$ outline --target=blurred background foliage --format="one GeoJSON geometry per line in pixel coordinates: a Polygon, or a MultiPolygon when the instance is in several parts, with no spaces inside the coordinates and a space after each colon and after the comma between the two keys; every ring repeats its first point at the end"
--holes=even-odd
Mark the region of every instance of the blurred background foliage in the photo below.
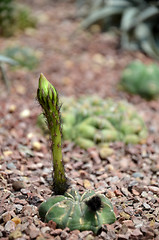
{"type": "Polygon", "coordinates": [[[16,66],[23,67],[24,67],[30,70],[33,70],[38,65],[39,59],[39,55],[38,51],[34,51],[32,48],[28,47],[24,47],[15,45],[16,46],[12,46],[5,49],[4,54],[6,56],[16,61],[19,64],[16,66]]]}
{"type": "Polygon", "coordinates": [[[115,29],[115,32],[119,34],[121,47],[128,50],[140,50],[147,54],[148,56],[159,59],[159,3],[158,1],[138,0],[77,0],[77,6],[78,16],[84,18],[81,24],[82,28],[86,29],[106,31],[110,30],[115,29]]]}
{"type": "Polygon", "coordinates": [[[121,75],[121,78],[120,83],[123,89],[133,94],[137,94],[144,98],[149,100],[152,99],[157,98],[159,95],[159,69],[158,65],[154,63],[147,65],[138,60],[134,61],[132,61],[123,71],[121,75]]]}
{"type": "MultiPolygon", "coordinates": [[[[62,106],[62,113],[63,135],[64,139],[75,142],[75,144],[82,148],[86,149],[90,147],[96,146],[104,148],[106,143],[117,141],[121,141],[127,144],[130,143],[134,144],[141,143],[145,142],[147,137],[147,130],[143,120],[137,112],[133,106],[126,101],[114,101],[113,99],[109,99],[105,100],[96,96],[87,96],[76,99],[77,98],[62,98],[63,105],[62,106]]],[[[48,132],[44,116],[40,115],[38,119],[37,123],[43,131],[44,133],[48,132]]]]}
{"type": "Polygon", "coordinates": [[[33,16],[29,7],[25,5],[21,4],[14,0],[0,0],[0,35],[3,36],[7,37],[11,36],[15,34],[19,31],[22,31],[26,29],[27,28],[34,28],[36,25],[36,18],[33,16]]]}

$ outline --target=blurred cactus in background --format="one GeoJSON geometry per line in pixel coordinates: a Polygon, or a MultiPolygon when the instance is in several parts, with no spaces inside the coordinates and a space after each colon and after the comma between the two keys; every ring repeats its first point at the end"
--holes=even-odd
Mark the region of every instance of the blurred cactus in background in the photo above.
{"type": "Polygon", "coordinates": [[[159,18],[159,2],[155,1],[137,0],[103,0],[95,1],[97,0],[83,1],[77,1],[78,5],[78,15],[86,18],[81,24],[82,28],[87,28],[93,25],[99,25],[102,31],[107,31],[114,27],[119,30],[119,32],[121,39],[120,43],[122,48],[129,50],[141,50],[149,56],[155,58],[159,58],[159,24],[158,26],[159,18]]]}
{"type": "Polygon", "coordinates": [[[37,66],[38,62],[38,56],[39,58],[38,52],[34,51],[32,48],[26,47],[16,46],[12,46],[14,47],[10,47],[6,48],[4,52],[5,56],[9,57],[13,59],[17,62],[19,66],[24,67],[30,70],[34,69],[37,66]]]}
{"type": "MultiPolygon", "coordinates": [[[[82,148],[86,149],[95,145],[99,146],[104,143],[107,143],[117,141],[122,141],[126,143],[135,143],[133,144],[141,143],[145,141],[147,136],[147,130],[144,123],[142,119],[138,114],[133,106],[125,101],[116,102],[111,99],[105,100],[95,96],[89,97],[82,97],[78,99],[70,98],[64,98],[62,101],[66,103],[62,107],[63,132],[63,136],[65,140],[73,141],[82,148]]],[[[41,115],[38,119],[38,126],[39,124],[44,131],[45,128],[45,123],[44,119],[41,115]]]]}
{"type": "Polygon", "coordinates": [[[36,25],[36,19],[31,13],[31,11],[29,7],[25,5],[17,3],[15,0],[1,0],[0,3],[0,35],[7,37],[14,35],[16,32],[25,30],[27,28],[34,28],[36,25]]]}
{"type": "Polygon", "coordinates": [[[133,61],[125,68],[121,76],[121,81],[120,83],[123,88],[124,89],[129,92],[133,94],[137,94],[144,98],[149,99],[157,98],[159,95],[159,66],[156,64],[145,65],[145,64],[139,61],[133,61]]]}

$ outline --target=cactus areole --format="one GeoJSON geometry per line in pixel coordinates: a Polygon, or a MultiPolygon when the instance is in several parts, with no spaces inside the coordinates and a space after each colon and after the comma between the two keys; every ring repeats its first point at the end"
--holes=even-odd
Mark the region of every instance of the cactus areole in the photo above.
{"type": "Polygon", "coordinates": [[[72,189],[68,189],[69,185],[68,185],[64,170],[62,159],[61,138],[62,134],[60,116],[60,109],[59,104],[58,93],[54,87],[50,84],[43,74],[40,74],[39,85],[37,93],[37,98],[44,112],[45,117],[46,117],[49,130],[51,137],[52,144],[53,166],[53,187],[54,195],[40,205],[39,210],[39,214],[41,218],[44,222],[48,222],[52,219],[56,223],[58,228],[62,228],[63,229],[67,227],[71,230],[77,229],[81,231],[86,230],[91,230],[97,235],[101,229],[103,224],[111,224],[115,222],[115,216],[111,202],[102,194],[98,194],[91,190],[85,192],[82,196],[76,191],[72,189]]]}

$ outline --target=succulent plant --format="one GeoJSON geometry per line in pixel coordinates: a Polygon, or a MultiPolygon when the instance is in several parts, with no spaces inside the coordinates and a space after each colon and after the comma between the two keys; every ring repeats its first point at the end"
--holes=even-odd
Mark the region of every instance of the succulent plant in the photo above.
{"type": "Polygon", "coordinates": [[[151,57],[159,59],[159,29],[158,25],[159,17],[159,3],[154,1],[149,2],[145,0],[113,0],[97,1],[93,0],[91,1],[87,1],[86,4],[81,2],[78,11],[82,10],[82,15],[87,16],[85,20],[81,24],[82,28],[87,28],[94,24],[100,25],[102,30],[104,31],[108,30],[113,27],[119,29],[121,38],[121,46],[126,49],[133,50],[141,50],[151,57]]]}
{"type": "Polygon", "coordinates": [[[4,52],[5,56],[6,56],[15,60],[18,64],[18,65],[26,68],[30,70],[34,69],[37,66],[38,62],[38,56],[37,52],[33,50],[34,49],[27,47],[14,46],[6,48],[4,52]]]}
{"type": "Polygon", "coordinates": [[[42,73],[39,80],[39,85],[37,93],[37,98],[44,112],[47,122],[51,139],[52,144],[53,166],[53,185],[54,195],[40,205],[39,210],[39,214],[41,218],[44,222],[48,222],[52,220],[56,222],[57,226],[63,229],[67,227],[71,230],[77,229],[81,231],[86,230],[92,230],[96,235],[101,229],[103,224],[110,224],[115,222],[115,216],[111,202],[102,194],[91,191],[86,191],[82,196],[76,191],[70,188],[68,181],[65,175],[64,168],[62,160],[61,139],[62,132],[61,128],[60,111],[58,93],[54,87],[47,81],[47,80],[42,73]]]}
{"type": "Polygon", "coordinates": [[[46,202],[42,203],[39,209],[39,214],[43,217],[43,221],[48,222],[52,220],[56,222],[58,228],[62,228],[69,227],[71,231],[77,229],[81,231],[88,230],[92,230],[96,235],[101,229],[103,224],[110,224],[114,223],[115,219],[115,215],[113,211],[113,208],[109,200],[102,194],[95,193],[93,190],[86,191],[82,196],[76,191],[72,189],[67,191],[64,195],[58,196],[54,196],[48,199],[46,202]]]}
{"type": "Polygon", "coordinates": [[[132,61],[124,70],[121,76],[121,80],[120,83],[123,88],[124,89],[129,92],[134,94],[138,94],[142,97],[147,99],[151,99],[155,98],[159,96],[159,67],[158,65],[153,63],[154,64],[147,65],[143,63],[140,61],[132,61]]]}
{"type": "Polygon", "coordinates": [[[1,77],[5,84],[8,91],[10,90],[10,84],[8,79],[7,76],[4,64],[8,64],[14,66],[19,64],[15,61],[15,60],[4,55],[0,55],[0,67],[1,77]]]}
{"type": "MultiPolygon", "coordinates": [[[[64,100],[66,103],[62,108],[63,112],[62,116],[63,124],[63,135],[65,140],[73,141],[82,148],[86,149],[93,146],[97,145],[98,146],[102,143],[107,143],[117,141],[122,141],[126,143],[126,144],[131,143],[135,144],[144,142],[147,136],[147,130],[143,120],[138,114],[133,106],[125,101],[116,102],[111,99],[104,100],[96,96],[89,97],[82,97],[78,99],[74,99],[72,98],[64,100]],[[68,100],[69,104],[67,104],[68,100]]],[[[47,127],[42,116],[39,119],[39,124],[43,129],[47,127]]]]}

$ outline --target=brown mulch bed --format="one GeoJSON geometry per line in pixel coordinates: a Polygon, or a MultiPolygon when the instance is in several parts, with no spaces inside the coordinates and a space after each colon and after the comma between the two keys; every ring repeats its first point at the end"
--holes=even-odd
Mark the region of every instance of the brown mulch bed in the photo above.
{"type": "Polygon", "coordinates": [[[0,51],[11,44],[18,44],[31,47],[40,52],[40,62],[37,68],[30,72],[24,69],[18,69],[14,71],[8,68],[7,73],[11,86],[9,94],[5,89],[5,85],[1,82],[0,93],[0,221],[0,239],[35,239],[39,240],[50,239],[62,240],[67,239],[73,240],[80,239],[90,240],[97,239],[117,240],[138,239],[159,239],[159,136],[159,100],[147,101],[135,96],[122,92],[118,87],[119,78],[122,70],[128,62],[137,58],[147,63],[153,61],[139,52],[133,53],[122,51],[118,45],[118,39],[108,33],[98,34],[91,34],[87,32],[75,32],[80,21],[75,18],[76,12],[74,4],[66,1],[37,0],[33,3],[26,1],[32,8],[39,21],[36,29],[26,31],[8,39],[0,37],[0,51]],[[115,99],[125,99],[134,104],[144,119],[149,131],[149,136],[146,142],[140,145],[130,145],[126,146],[122,143],[113,143],[109,146],[114,150],[113,154],[105,159],[101,159],[96,148],[85,151],[68,142],[63,143],[63,155],[66,172],[71,181],[73,186],[82,192],[86,189],[95,189],[103,193],[111,200],[118,220],[113,225],[105,225],[101,234],[95,237],[91,231],[80,232],[77,230],[71,231],[67,228],[63,230],[57,229],[54,223],[45,224],[38,217],[38,207],[41,202],[51,196],[52,172],[52,167],[49,141],[41,133],[36,124],[36,120],[41,110],[35,98],[39,75],[42,71],[51,83],[53,83],[61,95],[72,96],[79,96],[85,94],[97,94],[104,98],[111,97],[115,99]]]}

